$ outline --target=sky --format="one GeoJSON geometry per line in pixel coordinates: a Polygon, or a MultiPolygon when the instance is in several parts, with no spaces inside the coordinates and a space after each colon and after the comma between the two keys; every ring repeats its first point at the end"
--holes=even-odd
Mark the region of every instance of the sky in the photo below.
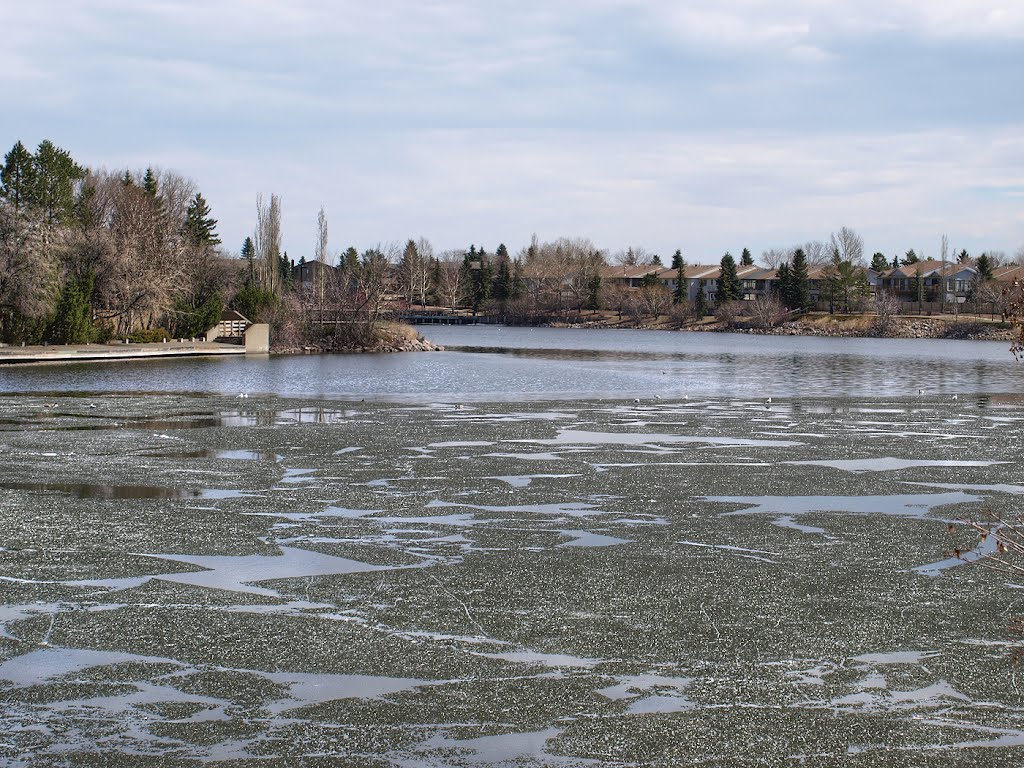
{"type": "Polygon", "coordinates": [[[169,169],[193,179],[213,209],[225,246],[236,251],[255,226],[257,196],[281,196],[284,245],[292,258],[312,258],[319,208],[327,211],[331,252],[426,236],[437,250],[506,244],[513,253],[531,238],[586,237],[610,252],[638,246],[667,258],[679,247],[690,263],[710,263],[746,247],[755,253],[819,238],[848,225],[864,237],[867,252],[938,254],[943,233],[954,250],[1016,252],[1024,241],[1024,0],[504,0],[244,0],[14,0],[0,4],[0,151],[49,138],[90,168],[169,169]]]}

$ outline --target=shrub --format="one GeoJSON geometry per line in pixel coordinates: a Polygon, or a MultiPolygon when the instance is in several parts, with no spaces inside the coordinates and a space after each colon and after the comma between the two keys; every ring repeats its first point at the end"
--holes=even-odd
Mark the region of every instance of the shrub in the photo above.
{"type": "Polygon", "coordinates": [[[170,335],[167,330],[160,328],[154,329],[144,329],[136,331],[129,335],[128,340],[134,343],[158,343],[171,339],[170,335]]]}

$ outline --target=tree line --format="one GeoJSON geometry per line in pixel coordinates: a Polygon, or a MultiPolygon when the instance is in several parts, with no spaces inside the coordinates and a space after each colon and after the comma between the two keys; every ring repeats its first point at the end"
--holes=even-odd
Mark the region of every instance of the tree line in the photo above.
{"type": "MultiPolygon", "coordinates": [[[[303,278],[283,248],[282,201],[278,195],[257,199],[254,230],[235,254],[223,248],[209,204],[193,182],[177,174],[152,168],[114,173],[82,167],[64,150],[45,140],[32,152],[19,141],[5,156],[0,175],[0,339],[9,343],[77,343],[118,338],[198,337],[217,323],[225,307],[233,307],[251,320],[272,322],[278,335],[294,341],[328,332],[364,343],[372,338],[381,319],[400,301],[406,305],[501,314],[513,322],[609,310],[640,320],[646,316],[701,317],[716,309],[725,312],[746,294],[737,269],[755,264],[750,250],[744,247],[738,260],[728,252],[721,258],[715,294],[709,296],[703,281],[691,295],[682,250],[674,252],[668,270],[675,273],[674,292],[652,270],[637,289],[606,278],[608,265],[664,267],[660,256],[636,246],[611,254],[582,236],[542,242],[535,236],[514,255],[501,243],[492,251],[481,245],[438,252],[426,238],[331,252],[326,211],[319,210],[310,279],[303,278]]],[[[772,306],[757,312],[802,311],[812,308],[810,269],[821,269],[816,292],[835,311],[849,311],[870,296],[866,272],[921,261],[914,249],[891,259],[877,252],[867,261],[862,237],[845,226],[825,240],[763,252],[761,261],[778,272],[772,306]]],[[[1005,256],[994,252],[976,258],[976,269],[987,276],[1005,256]]],[[[964,250],[955,259],[970,258],[964,250]]]]}

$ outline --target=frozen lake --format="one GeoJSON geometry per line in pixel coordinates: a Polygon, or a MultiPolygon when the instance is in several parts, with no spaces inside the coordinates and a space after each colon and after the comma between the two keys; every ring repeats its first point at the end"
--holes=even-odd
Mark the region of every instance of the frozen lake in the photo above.
{"type": "Polygon", "coordinates": [[[951,559],[948,550],[977,543],[947,526],[963,517],[1019,513],[1024,503],[1024,404],[1019,373],[1003,344],[885,343],[877,359],[859,342],[692,334],[444,328],[436,336],[455,351],[429,354],[0,369],[0,703],[0,765],[152,765],[541,766],[646,765],[1015,766],[1024,762],[1022,703],[1009,652],[1020,593],[1008,575],[951,559]]]}

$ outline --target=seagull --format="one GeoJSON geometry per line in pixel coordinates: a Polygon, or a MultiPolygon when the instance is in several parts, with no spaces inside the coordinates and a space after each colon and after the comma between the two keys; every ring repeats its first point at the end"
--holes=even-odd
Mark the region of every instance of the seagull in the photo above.
{"type": "Polygon", "coordinates": [[[953,394],[952,397],[953,400],[958,400],[958,394],[953,394]]]}
{"type": "Polygon", "coordinates": [[[655,397],[656,400],[661,400],[662,398],[663,397],[659,394],[656,394],[655,397]]]}
{"type": "Polygon", "coordinates": [[[633,402],[635,403],[639,403],[642,401],[638,398],[634,398],[633,402]]]}

